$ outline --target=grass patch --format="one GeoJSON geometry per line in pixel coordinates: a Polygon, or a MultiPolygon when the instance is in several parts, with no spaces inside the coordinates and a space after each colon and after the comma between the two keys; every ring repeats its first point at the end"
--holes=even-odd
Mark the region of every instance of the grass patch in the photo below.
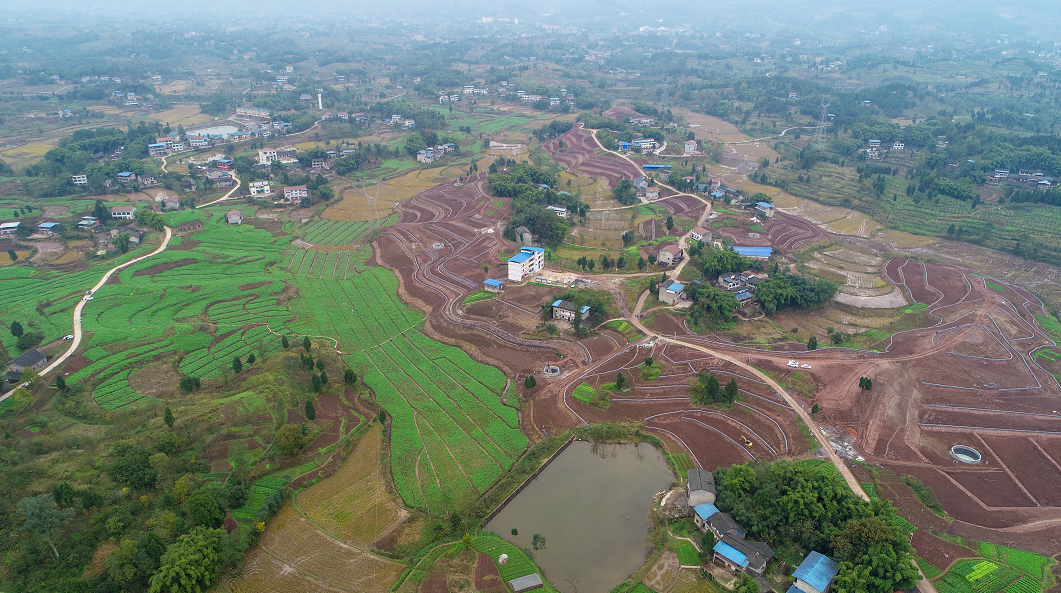
{"type": "Polygon", "coordinates": [[[633,342],[642,337],[642,336],[635,326],[624,320],[612,320],[603,326],[612,329],[620,333],[626,338],[628,342],[633,342]]]}
{"type": "Polygon", "coordinates": [[[698,566],[700,562],[699,554],[693,544],[687,541],[680,540],[675,548],[679,558],[680,564],[684,566],[698,566]]]}
{"type": "Polygon", "coordinates": [[[801,371],[796,371],[780,382],[786,389],[794,392],[806,398],[811,399],[815,396],[816,386],[810,375],[801,371]]]}
{"type": "Polygon", "coordinates": [[[927,310],[928,305],[924,303],[918,303],[914,303],[904,308],[902,311],[905,314],[918,314],[922,313],[927,310]]]}
{"type": "Polygon", "coordinates": [[[902,474],[901,478],[905,484],[909,487],[922,504],[929,508],[938,515],[946,518],[946,514],[939,500],[936,496],[931,488],[912,476],[902,474]]]}
{"type": "MultiPolygon", "coordinates": [[[[608,392],[605,388],[607,384],[600,390],[595,389],[587,383],[581,383],[575,390],[572,395],[577,401],[603,409],[607,409],[612,403],[608,392]]],[[[611,384],[614,389],[614,382],[611,384]]]]}
{"type": "Polygon", "coordinates": [[[871,482],[861,482],[861,485],[864,491],[872,498],[879,498],[877,494],[875,489],[875,485],[871,482]]]}
{"type": "Polygon", "coordinates": [[[696,467],[688,453],[676,453],[668,455],[670,461],[673,466],[679,473],[683,474],[689,470],[696,467]]]}
{"type": "Polygon", "coordinates": [[[653,381],[657,380],[662,371],[662,366],[659,364],[654,364],[650,366],[647,366],[643,363],[637,367],[640,372],[640,379],[644,381],[653,381]]]}
{"type": "Polygon", "coordinates": [[[923,558],[917,556],[916,560],[919,567],[920,567],[926,578],[933,579],[939,576],[942,572],[941,570],[923,558]]]}
{"type": "Polygon", "coordinates": [[[994,283],[990,282],[986,282],[986,286],[990,289],[1000,293],[1004,293],[1005,291],[1004,287],[994,283]]]}
{"type": "Polygon", "coordinates": [[[482,301],[494,298],[495,293],[484,291],[486,290],[480,290],[469,295],[462,301],[462,306],[467,306],[482,301]]]}
{"type": "Polygon", "coordinates": [[[1034,316],[1042,328],[1057,345],[1061,345],[1061,325],[1056,318],[1049,316],[1035,314],[1034,316]]]}

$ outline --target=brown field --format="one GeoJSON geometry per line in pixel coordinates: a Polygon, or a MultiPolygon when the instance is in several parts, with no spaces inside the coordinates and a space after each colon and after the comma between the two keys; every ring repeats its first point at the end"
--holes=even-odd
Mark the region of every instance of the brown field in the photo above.
{"type": "Polygon", "coordinates": [[[170,109],[156,113],[154,116],[160,121],[168,124],[175,129],[178,125],[182,125],[186,128],[190,126],[205,123],[213,120],[213,116],[201,112],[198,105],[190,105],[183,104],[176,105],[170,109]]]}
{"type": "Polygon", "coordinates": [[[298,495],[294,502],[309,519],[325,530],[353,545],[364,546],[369,544],[407,517],[408,513],[390,500],[383,486],[383,476],[380,466],[380,453],[382,438],[379,429],[373,425],[362,437],[360,441],[343,463],[337,473],[298,495]]]}

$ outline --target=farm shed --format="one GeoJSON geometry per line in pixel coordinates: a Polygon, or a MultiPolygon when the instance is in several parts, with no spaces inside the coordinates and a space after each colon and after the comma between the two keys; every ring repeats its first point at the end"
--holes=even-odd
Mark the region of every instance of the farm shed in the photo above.
{"type": "Polygon", "coordinates": [[[536,572],[528,575],[516,578],[508,581],[508,584],[514,593],[520,593],[524,591],[528,591],[542,588],[544,584],[540,576],[536,572]]]}

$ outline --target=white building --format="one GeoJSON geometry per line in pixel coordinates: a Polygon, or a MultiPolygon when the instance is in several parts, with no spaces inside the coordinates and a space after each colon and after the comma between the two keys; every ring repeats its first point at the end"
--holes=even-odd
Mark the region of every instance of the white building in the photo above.
{"type": "Polygon", "coordinates": [[[290,201],[308,197],[308,189],[304,184],[299,186],[289,186],[284,188],[284,199],[290,201]]]}
{"type": "Polygon", "coordinates": [[[110,208],[110,214],[112,219],[117,219],[130,220],[134,219],[136,208],[132,206],[119,206],[110,208]]]}
{"type": "Polygon", "coordinates": [[[262,195],[272,195],[271,186],[269,181],[254,181],[249,184],[249,192],[251,196],[262,195]]]}
{"type": "Polygon", "coordinates": [[[544,249],[539,247],[523,247],[515,256],[508,260],[508,277],[510,281],[522,282],[526,277],[539,271],[544,268],[544,249]]]}
{"type": "Polygon", "coordinates": [[[87,176],[82,174],[83,175],[73,175],[72,180],[73,184],[78,185],[87,185],[87,176]]]}
{"type": "Polygon", "coordinates": [[[242,218],[241,211],[237,210],[233,210],[228,212],[226,216],[228,225],[234,224],[238,225],[242,223],[242,218]]]}
{"type": "Polygon", "coordinates": [[[259,164],[269,164],[278,159],[277,152],[275,148],[267,148],[259,150],[258,160],[259,164]]]}
{"type": "Polygon", "coordinates": [[[553,211],[557,216],[566,219],[567,215],[567,211],[566,207],[550,205],[545,207],[545,209],[553,211]]]}
{"type": "Polygon", "coordinates": [[[694,140],[686,141],[685,146],[684,155],[692,155],[696,153],[697,149],[697,142],[694,140]]]}

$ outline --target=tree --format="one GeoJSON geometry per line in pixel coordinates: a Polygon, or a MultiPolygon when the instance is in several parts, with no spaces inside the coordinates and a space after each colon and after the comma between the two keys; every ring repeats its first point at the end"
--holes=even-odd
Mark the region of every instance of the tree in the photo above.
{"type": "Polygon", "coordinates": [[[545,537],[540,534],[536,533],[532,535],[532,547],[534,551],[538,551],[545,550],[547,542],[545,537]]]}
{"type": "Polygon", "coordinates": [[[111,460],[108,466],[107,471],[115,481],[126,484],[135,488],[141,488],[153,485],[156,477],[156,472],[151,466],[149,460],[151,452],[144,447],[123,441],[113,444],[111,451],[111,460]]]}
{"type": "Polygon", "coordinates": [[[626,377],[620,372],[616,375],[616,388],[621,391],[625,388],[627,381],[626,377]]]}
{"type": "Polygon", "coordinates": [[[475,538],[471,533],[466,533],[462,538],[461,542],[461,546],[464,551],[468,551],[474,549],[475,538]]]}
{"type": "Polygon", "coordinates": [[[817,338],[815,336],[811,336],[808,340],[807,345],[807,350],[815,350],[818,346],[817,338]]]}
{"type": "Polygon", "coordinates": [[[324,371],[325,367],[325,363],[324,365],[323,359],[317,359],[316,364],[316,369],[320,371],[324,371]]]}
{"type": "Polygon", "coordinates": [[[281,344],[282,346],[285,350],[289,348],[290,344],[288,339],[286,335],[285,335],[281,337],[281,344]]]}
{"type": "Polygon", "coordinates": [[[343,373],[343,382],[348,386],[352,386],[356,383],[357,377],[354,371],[350,368],[346,368],[343,373]]]}
{"type": "Polygon", "coordinates": [[[283,451],[287,454],[292,456],[298,454],[305,445],[305,438],[301,430],[298,426],[291,424],[285,424],[278,432],[278,440],[283,451]]]}
{"type": "Polygon", "coordinates": [[[653,366],[654,362],[653,358],[649,356],[644,359],[644,363],[646,367],[649,367],[653,366]]]}
{"type": "Polygon", "coordinates": [[[253,364],[256,360],[256,358],[253,352],[248,355],[246,363],[248,366],[253,364]]]}
{"type": "Polygon", "coordinates": [[[57,374],[55,384],[57,390],[65,392],[67,390],[67,386],[65,380],[61,375],[58,375],[57,374]]]}
{"type": "Polygon", "coordinates": [[[725,397],[726,401],[731,403],[736,400],[739,394],[739,388],[734,378],[727,384],[725,388],[725,397]]]}
{"type": "Polygon", "coordinates": [[[533,389],[536,385],[536,378],[532,375],[528,375],[524,381],[524,385],[526,389],[533,389]]]}
{"type": "Polygon", "coordinates": [[[185,376],[180,379],[179,384],[180,389],[188,393],[195,391],[201,387],[201,380],[199,377],[185,376]]]}
{"type": "Polygon", "coordinates": [[[320,373],[320,380],[323,386],[327,385],[329,381],[328,375],[327,375],[326,371],[322,369],[320,373]]]}
{"type": "Polygon", "coordinates": [[[312,345],[309,337],[308,336],[304,336],[302,344],[304,349],[304,350],[308,352],[311,348],[312,345]]]}
{"type": "Polygon", "coordinates": [[[668,231],[672,230],[675,225],[674,226],[673,216],[669,214],[666,220],[666,227],[668,231]]]}
{"type": "Polygon", "coordinates": [[[175,421],[174,415],[173,414],[171,408],[167,406],[164,411],[164,422],[169,428],[173,428],[175,421]]]}
{"type": "Polygon", "coordinates": [[[594,269],[596,265],[596,260],[589,260],[588,263],[588,268],[591,273],[594,269]]]}
{"type": "Polygon", "coordinates": [[[639,256],[637,264],[639,271],[643,271],[646,265],[646,262],[643,256],[639,256]]]}
{"type": "Polygon", "coordinates": [[[322,390],[323,386],[320,376],[315,373],[311,375],[311,384],[313,392],[319,392],[322,390]]]}
{"type": "Polygon", "coordinates": [[[11,323],[10,331],[13,336],[17,338],[22,336],[24,333],[24,329],[21,323],[16,320],[11,323]]]}
{"type": "Polygon", "coordinates": [[[861,377],[859,380],[859,387],[862,392],[872,390],[873,384],[871,379],[867,377],[861,377]]]}
{"type": "Polygon", "coordinates": [[[130,234],[126,233],[121,233],[114,238],[112,242],[115,248],[121,253],[127,253],[129,249],[130,241],[130,234]]]}
{"type": "Polygon", "coordinates": [[[705,371],[701,371],[693,382],[690,392],[690,397],[694,404],[701,405],[706,405],[720,401],[721,387],[717,377],[705,371]]]}
{"type": "Polygon", "coordinates": [[[635,237],[633,231],[627,231],[622,234],[621,238],[624,246],[630,246],[634,241],[635,237]]]}
{"type": "Polygon", "coordinates": [[[239,356],[234,356],[232,363],[232,370],[237,374],[241,372],[243,368],[243,366],[239,356]]]}
{"type": "Polygon", "coordinates": [[[514,536],[518,536],[518,529],[516,528],[512,528],[511,530],[511,534],[514,536]]]}
{"type": "Polygon", "coordinates": [[[221,565],[220,544],[226,532],[222,529],[211,529],[200,526],[194,528],[188,533],[179,537],[175,543],[168,546],[160,561],[160,567],[150,580],[149,593],[200,593],[214,584],[221,565]]]}
{"type": "Polygon", "coordinates": [[[819,413],[820,409],[819,404],[815,403],[812,407],[811,412],[812,415],[815,415],[819,413]]]}
{"type": "Polygon", "coordinates": [[[43,540],[53,551],[57,560],[60,554],[53,542],[65,522],[76,513],[73,508],[69,508],[59,511],[52,494],[42,494],[35,497],[25,497],[18,504],[17,513],[23,517],[24,521],[21,531],[24,531],[43,540]]]}
{"type": "Polygon", "coordinates": [[[308,420],[314,420],[316,415],[315,408],[313,404],[312,400],[306,400],[304,408],[305,415],[308,420]]]}
{"type": "Polygon", "coordinates": [[[8,253],[9,257],[13,263],[17,261],[18,257],[17,258],[17,254],[13,249],[9,249],[7,253],[8,253]]]}
{"type": "Polygon", "coordinates": [[[219,489],[215,483],[205,485],[195,490],[184,504],[186,515],[196,524],[208,527],[219,527],[225,517],[225,512],[218,498],[219,489]]]}

